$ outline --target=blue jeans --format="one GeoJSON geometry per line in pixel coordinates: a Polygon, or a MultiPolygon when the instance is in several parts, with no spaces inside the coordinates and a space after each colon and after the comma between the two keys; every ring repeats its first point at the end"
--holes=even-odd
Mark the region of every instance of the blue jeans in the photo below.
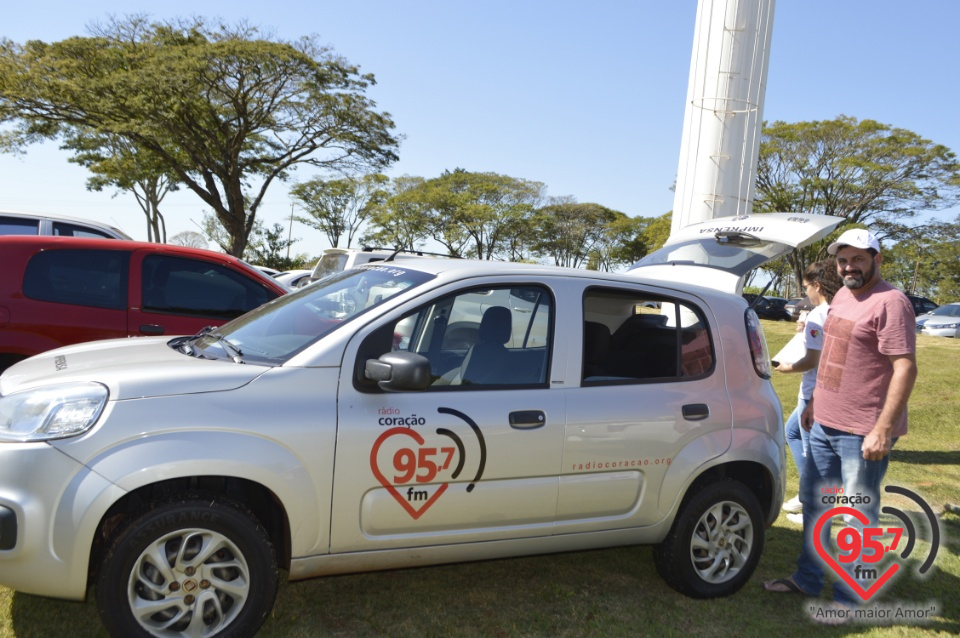
{"type": "MultiPolygon", "coordinates": [[[[876,527],[879,519],[880,503],[880,486],[888,466],[890,454],[878,461],[864,461],[861,447],[865,437],[827,427],[815,422],[809,434],[809,450],[805,460],[800,488],[800,499],[803,505],[803,546],[793,578],[801,589],[814,596],[819,595],[824,583],[824,563],[816,551],[812,537],[816,523],[823,513],[838,505],[823,502],[823,497],[827,495],[823,490],[842,486],[844,495],[870,497],[870,504],[858,504],[853,508],[865,515],[869,522],[865,525],[853,517],[848,517],[847,524],[858,529],[862,537],[862,527],[876,527]]],[[[849,606],[861,605],[863,601],[839,576],[834,584],[834,600],[849,606]]],[[[821,545],[836,557],[831,541],[832,518],[821,529],[821,545]]],[[[848,570],[855,570],[857,562],[845,565],[848,570]]]]}
{"type": "Polygon", "coordinates": [[[799,477],[802,482],[803,476],[803,468],[809,447],[809,433],[800,426],[800,417],[809,401],[799,397],[797,407],[791,414],[785,425],[785,430],[786,442],[789,447],[797,468],[799,477]]]}

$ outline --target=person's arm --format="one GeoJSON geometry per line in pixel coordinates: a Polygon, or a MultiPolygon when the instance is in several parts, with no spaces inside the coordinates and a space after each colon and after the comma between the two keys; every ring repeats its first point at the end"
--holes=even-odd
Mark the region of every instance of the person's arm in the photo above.
{"type": "Polygon", "coordinates": [[[817,350],[807,349],[803,357],[794,363],[790,363],[782,362],[777,366],[776,370],[782,373],[804,372],[817,367],[820,357],[821,351],[817,350]]]}
{"type": "Polygon", "coordinates": [[[892,445],[892,439],[891,435],[896,422],[907,407],[908,400],[913,388],[917,374],[916,358],[914,354],[889,356],[893,367],[893,373],[883,408],[873,429],[865,438],[862,447],[864,460],[880,460],[890,452],[892,445]]]}

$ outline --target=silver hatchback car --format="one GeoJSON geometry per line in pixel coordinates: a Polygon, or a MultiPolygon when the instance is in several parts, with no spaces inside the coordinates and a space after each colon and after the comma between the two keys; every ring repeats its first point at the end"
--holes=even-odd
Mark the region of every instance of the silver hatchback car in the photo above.
{"type": "Polygon", "coordinates": [[[339,273],[232,321],[185,338],[149,337],[88,343],[44,353],[13,366],[0,377],[0,584],[28,593],[81,600],[92,583],[103,623],[115,636],[254,635],[272,608],[282,568],[291,580],[332,574],[634,544],[653,544],[656,568],[670,586],[693,597],[733,594],[750,578],[763,549],[765,528],[776,519],[783,498],[784,452],[782,418],[760,322],[735,291],[744,272],[828,232],[839,219],[772,213],[693,226],[625,275],[507,263],[431,259],[377,262],[339,273]],[[677,281],[710,283],[726,291],[677,281]]]}

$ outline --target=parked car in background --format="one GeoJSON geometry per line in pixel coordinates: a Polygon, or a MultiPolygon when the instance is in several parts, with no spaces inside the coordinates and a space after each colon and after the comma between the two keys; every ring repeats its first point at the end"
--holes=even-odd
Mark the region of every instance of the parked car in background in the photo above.
{"type": "Polygon", "coordinates": [[[312,274],[312,270],[308,269],[299,269],[281,272],[273,276],[275,280],[282,285],[291,290],[298,288],[302,282],[308,279],[312,274]]]}
{"type": "Polygon", "coordinates": [[[298,283],[301,287],[334,273],[359,266],[363,264],[385,260],[389,258],[394,261],[420,257],[445,257],[437,254],[420,251],[409,251],[384,248],[365,247],[361,249],[352,249],[330,248],[325,250],[314,267],[310,277],[302,280],[298,283]]]}
{"type": "Polygon", "coordinates": [[[799,320],[802,314],[810,311],[814,307],[807,296],[800,298],[795,298],[791,299],[785,304],[784,309],[793,321],[799,320]]]}
{"type": "Polygon", "coordinates": [[[943,305],[938,307],[934,310],[918,318],[917,322],[919,334],[944,337],[957,337],[960,326],[960,301],[943,305]]]}
{"type": "Polygon", "coordinates": [[[738,295],[746,272],[825,235],[843,220],[823,215],[769,214],[716,220],[697,226],[622,273],[455,259],[386,260],[335,273],[212,331],[188,337],[119,340],[59,349],[17,364],[0,376],[0,518],[3,522],[0,585],[32,594],[81,599],[92,589],[102,621],[113,636],[253,636],[271,611],[282,571],[292,580],[333,574],[649,543],[657,570],[672,588],[699,599],[730,595],[748,583],[763,550],[765,531],[778,517],[785,483],[782,415],[761,323],[738,295]]]}
{"type": "Polygon", "coordinates": [[[88,341],[131,336],[193,334],[205,326],[221,324],[287,292],[282,285],[232,256],[210,251],[162,244],[117,240],[58,237],[1,236],[0,241],[0,359],[0,370],[22,359],[56,347],[88,341]]]}
{"type": "Polygon", "coordinates": [[[776,320],[791,320],[790,314],[785,308],[787,300],[781,297],[769,296],[764,296],[757,300],[757,295],[752,293],[745,293],[742,295],[751,305],[757,314],[761,319],[776,320]]]}
{"type": "Polygon", "coordinates": [[[281,271],[271,267],[262,265],[252,264],[253,267],[265,274],[271,277],[275,277],[281,273],[281,271]]]}
{"type": "Polygon", "coordinates": [[[914,309],[916,316],[924,315],[938,308],[938,304],[925,297],[910,294],[906,294],[914,309]]]}
{"type": "Polygon", "coordinates": [[[13,235],[41,235],[98,238],[131,239],[128,235],[116,227],[96,221],[72,217],[29,212],[0,210],[0,236],[13,235]]]}

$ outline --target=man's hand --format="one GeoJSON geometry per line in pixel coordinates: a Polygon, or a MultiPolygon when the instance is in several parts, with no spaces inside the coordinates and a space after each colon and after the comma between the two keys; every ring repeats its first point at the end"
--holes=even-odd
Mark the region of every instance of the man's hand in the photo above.
{"type": "Polygon", "coordinates": [[[893,440],[883,432],[874,429],[866,436],[862,445],[863,458],[868,461],[877,461],[882,459],[891,452],[893,440]]]}

